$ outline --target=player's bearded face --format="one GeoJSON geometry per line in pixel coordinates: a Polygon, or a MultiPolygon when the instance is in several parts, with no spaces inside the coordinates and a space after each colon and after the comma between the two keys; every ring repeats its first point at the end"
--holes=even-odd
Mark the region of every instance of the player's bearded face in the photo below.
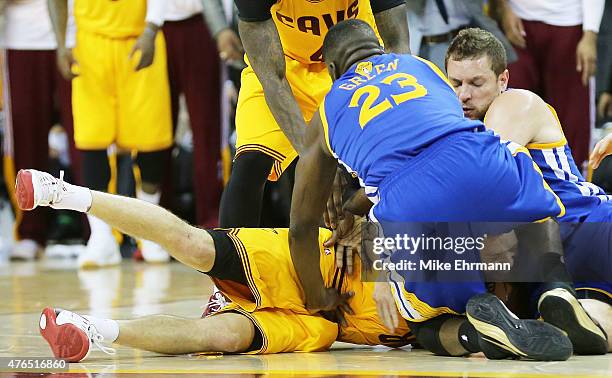
{"type": "Polygon", "coordinates": [[[483,119],[489,107],[493,101],[505,88],[506,79],[501,75],[497,75],[493,72],[488,56],[484,56],[476,59],[457,60],[449,59],[447,66],[448,77],[462,105],[464,116],[471,119],[483,119]]]}

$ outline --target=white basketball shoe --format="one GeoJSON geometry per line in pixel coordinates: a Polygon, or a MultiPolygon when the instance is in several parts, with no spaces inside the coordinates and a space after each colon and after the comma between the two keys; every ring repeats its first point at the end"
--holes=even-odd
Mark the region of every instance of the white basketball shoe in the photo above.
{"type": "Polygon", "coordinates": [[[45,308],[41,315],[39,323],[39,329],[42,336],[48,343],[55,357],[59,359],[65,359],[71,362],[79,362],[86,358],[94,345],[104,352],[111,355],[116,353],[114,349],[103,345],[104,338],[90,321],[84,317],[75,313],[65,310],[49,308],[45,308]]]}
{"type": "Polygon", "coordinates": [[[117,265],[121,262],[121,255],[119,246],[110,228],[95,230],[92,226],[92,233],[83,253],[78,256],[78,264],[80,268],[87,269],[93,269],[117,265]]]}
{"type": "Polygon", "coordinates": [[[32,261],[38,258],[42,253],[42,248],[36,241],[29,239],[23,239],[16,242],[12,248],[10,256],[11,260],[15,260],[32,261]]]}
{"type": "Polygon", "coordinates": [[[149,263],[166,263],[170,261],[170,255],[160,246],[154,242],[142,239],[140,240],[141,250],[142,256],[145,261],[149,263]]]}
{"type": "Polygon", "coordinates": [[[60,178],[58,179],[47,173],[35,170],[27,169],[29,170],[20,170],[17,175],[16,182],[16,194],[18,205],[22,210],[32,210],[39,206],[52,206],[60,203],[64,195],[68,189],[64,184],[63,178],[64,172],[60,171],[60,178]]]}

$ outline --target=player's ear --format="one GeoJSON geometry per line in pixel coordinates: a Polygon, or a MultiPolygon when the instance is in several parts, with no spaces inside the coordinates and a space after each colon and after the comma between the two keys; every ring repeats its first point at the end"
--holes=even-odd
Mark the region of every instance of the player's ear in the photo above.
{"type": "Polygon", "coordinates": [[[509,80],[509,71],[510,70],[506,69],[499,75],[498,80],[498,85],[500,88],[501,92],[505,91],[507,88],[509,80]]]}
{"type": "Polygon", "coordinates": [[[338,77],[337,72],[336,73],[337,69],[335,62],[332,61],[327,64],[327,68],[330,76],[332,80],[332,83],[334,80],[335,82],[338,77]]]}

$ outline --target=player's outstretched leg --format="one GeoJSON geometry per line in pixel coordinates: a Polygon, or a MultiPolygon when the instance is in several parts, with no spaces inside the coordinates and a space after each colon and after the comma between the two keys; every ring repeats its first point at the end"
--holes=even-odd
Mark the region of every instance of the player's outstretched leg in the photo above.
{"type": "Polygon", "coordinates": [[[131,236],[152,241],[160,245],[174,257],[181,262],[195,269],[206,272],[210,271],[214,265],[215,251],[213,239],[205,230],[191,226],[166,210],[156,205],[132,198],[91,191],[87,188],[70,184],[47,173],[34,170],[20,170],[17,175],[16,192],[19,207],[23,210],[31,210],[39,206],[49,206],[56,209],[66,209],[89,213],[125,233],[131,236]]]}
{"type": "Polygon", "coordinates": [[[225,313],[201,319],[188,319],[164,315],[155,315],[132,320],[113,320],[80,315],[66,310],[45,308],[41,315],[39,325],[40,332],[51,348],[55,358],[66,359],[70,362],[77,362],[86,358],[94,346],[108,354],[115,354],[115,350],[103,344],[113,343],[164,354],[184,354],[202,352],[219,352],[234,353],[247,351],[253,342],[255,331],[254,325],[246,316],[235,313],[225,313]]]}
{"type": "Polygon", "coordinates": [[[588,314],[572,292],[563,288],[557,288],[545,292],[541,295],[538,304],[538,309],[544,321],[554,325],[567,333],[577,354],[591,355],[606,354],[609,349],[607,337],[606,333],[593,320],[588,314]]]}
{"type": "Polygon", "coordinates": [[[497,297],[488,293],[476,295],[469,300],[466,309],[467,318],[474,326],[478,332],[480,348],[489,359],[501,359],[510,357],[546,361],[560,361],[567,360],[572,354],[573,350],[571,341],[561,330],[547,323],[536,320],[521,320],[511,313],[497,297]]]}

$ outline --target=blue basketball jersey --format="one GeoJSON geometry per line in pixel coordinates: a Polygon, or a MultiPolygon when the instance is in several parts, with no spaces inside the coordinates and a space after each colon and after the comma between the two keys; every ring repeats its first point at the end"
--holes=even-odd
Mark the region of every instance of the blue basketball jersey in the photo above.
{"type": "Polygon", "coordinates": [[[465,118],[459,100],[445,77],[438,68],[428,61],[409,55],[386,54],[372,57],[354,65],[334,83],[320,108],[327,144],[333,155],[355,176],[359,178],[369,197],[375,202],[378,194],[378,186],[384,178],[397,171],[425,148],[441,138],[457,132],[484,128],[483,123],[465,118]]]}
{"type": "MultiPolygon", "coordinates": [[[[527,147],[534,161],[540,168],[544,178],[551,188],[560,198],[566,209],[566,214],[558,220],[568,222],[581,222],[586,220],[589,214],[603,202],[610,200],[603,189],[585,180],[573,159],[571,150],[565,138],[557,143],[537,144],[528,144],[527,147]]],[[[549,106],[554,115],[558,119],[556,113],[553,108],[549,106]]]]}

